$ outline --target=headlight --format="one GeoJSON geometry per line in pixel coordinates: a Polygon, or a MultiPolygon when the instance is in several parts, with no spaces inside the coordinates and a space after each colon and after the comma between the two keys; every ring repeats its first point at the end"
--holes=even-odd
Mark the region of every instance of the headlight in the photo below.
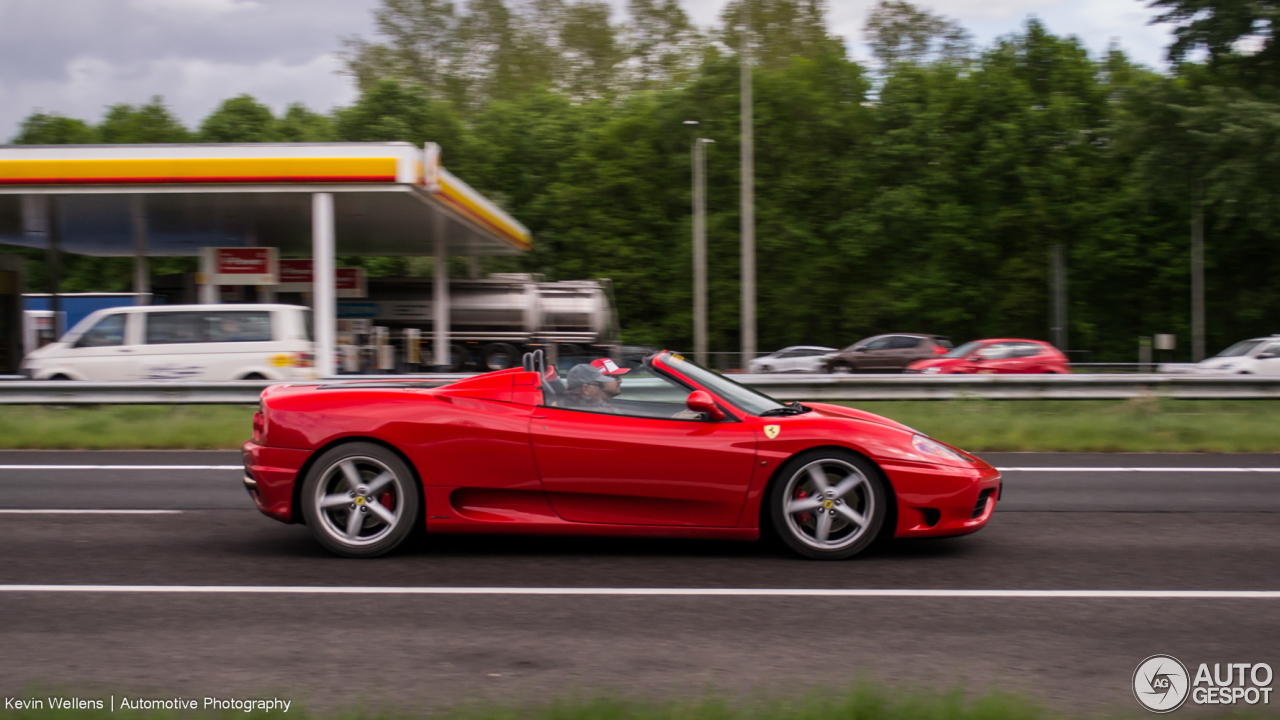
{"type": "Polygon", "coordinates": [[[940,368],[935,366],[929,367],[919,371],[925,374],[935,374],[940,372],[940,368]]]}
{"type": "Polygon", "coordinates": [[[912,445],[915,450],[922,455],[947,460],[969,463],[971,461],[963,456],[938,442],[922,435],[917,434],[912,437],[912,445]]]}

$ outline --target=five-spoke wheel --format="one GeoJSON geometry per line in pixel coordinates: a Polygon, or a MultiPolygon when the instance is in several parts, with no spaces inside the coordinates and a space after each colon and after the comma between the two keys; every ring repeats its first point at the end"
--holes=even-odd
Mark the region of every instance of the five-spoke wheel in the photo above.
{"type": "Polygon", "coordinates": [[[862,551],[877,538],[888,508],[888,499],[878,471],[870,462],[852,453],[835,449],[822,449],[804,453],[790,460],[781,470],[769,498],[773,525],[783,541],[796,552],[814,559],[843,559],[862,551]]]}
{"type": "Polygon", "coordinates": [[[408,467],[396,454],[381,446],[370,443],[350,443],[335,447],[322,455],[311,467],[302,490],[302,509],[307,524],[318,541],[333,552],[352,557],[372,557],[391,551],[410,534],[418,520],[420,489],[408,467]]]}

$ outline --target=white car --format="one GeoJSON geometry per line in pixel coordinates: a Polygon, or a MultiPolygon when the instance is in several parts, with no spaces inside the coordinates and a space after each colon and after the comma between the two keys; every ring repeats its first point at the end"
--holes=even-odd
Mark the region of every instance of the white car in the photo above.
{"type": "Polygon", "coordinates": [[[1257,338],[1242,341],[1235,344],[1213,357],[1204,360],[1190,367],[1188,371],[1195,374],[1210,374],[1214,375],[1235,374],[1248,374],[1270,376],[1280,376],[1280,335],[1274,335],[1269,337],[1257,338]]]}
{"type": "Polygon", "coordinates": [[[816,373],[822,370],[825,360],[825,356],[836,351],[834,348],[814,346],[790,346],[769,355],[753,359],[748,364],[748,372],[753,373],[788,372],[795,372],[816,373]]]}
{"type": "Polygon", "coordinates": [[[306,380],[318,378],[314,364],[310,309],[298,306],[275,304],[227,304],[221,305],[132,306],[103,309],[89,315],[58,340],[28,354],[21,367],[24,374],[37,380],[131,381],[186,380],[192,381],[267,380],[306,380]]]}

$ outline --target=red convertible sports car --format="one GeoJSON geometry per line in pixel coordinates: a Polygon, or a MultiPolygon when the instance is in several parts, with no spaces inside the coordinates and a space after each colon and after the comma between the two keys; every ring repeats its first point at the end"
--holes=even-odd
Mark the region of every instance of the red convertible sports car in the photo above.
{"type": "Polygon", "coordinates": [[[487,373],[442,386],[422,381],[356,381],[273,385],[263,392],[251,440],[243,448],[246,486],[262,513],[286,523],[305,522],[319,543],[341,556],[370,557],[391,551],[413,531],[678,537],[753,540],[772,531],[801,556],[835,560],[857,554],[879,537],[961,536],[981,529],[991,517],[1002,488],[998,471],[983,461],[886,418],[843,406],[780,403],[670,352],[660,352],[628,371],[606,360],[575,366],[563,378],[528,356],[523,367],[487,373]]]}

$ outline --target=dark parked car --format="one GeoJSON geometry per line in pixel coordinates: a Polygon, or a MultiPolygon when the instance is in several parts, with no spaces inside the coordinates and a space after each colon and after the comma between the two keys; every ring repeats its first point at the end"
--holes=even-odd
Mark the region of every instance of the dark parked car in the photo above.
{"type": "Polygon", "coordinates": [[[939,356],[950,350],[953,346],[948,337],[937,335],[913,334],[887,334],[866,338],[828,357],[824,369],[829,373],[901,372],[912,362],[939,356]]]}

